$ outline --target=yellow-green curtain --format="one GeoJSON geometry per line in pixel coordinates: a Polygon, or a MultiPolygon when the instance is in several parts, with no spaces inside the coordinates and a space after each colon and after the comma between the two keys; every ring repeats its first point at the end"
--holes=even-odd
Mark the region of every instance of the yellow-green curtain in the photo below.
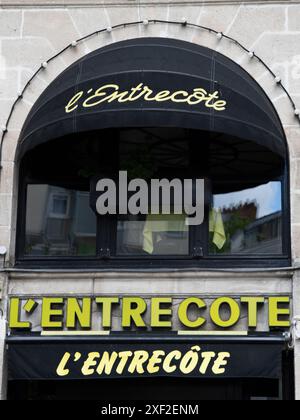
{"type": "MultiPolygon", "coordinates": [[[[162,232],[188,232],[189,227],[185,223],[186,215],[181,215],[171,214],[169,215],[149,215],[148,214],[143,233],[143,250],[149,254],[152,254],[154,250],[153,237],[153,233],[162,232]]],[[[213,242],[219,249],[223,248],[226,242],[226,237],[224,225],[221,211],[214,209],[210,211],[209,222],[209,232],[213,233],[213,242]]]]}
{"type": "Polygon", "coordinates": [[[152,254],[154,250],[153,237],[153,233],[162,232],[188,232],[189,227],[185,223],[186,215],[169,214],[171,215],[148,215],[147,218],[143,233],[143,250],[149,254],[152,254]]]}
{"type": "Polygon", "coordinates": [[[223,248],[226,242],[226,237],[224,225],[221,210],[212,209],[210,212],[209,223],[209,232],[214,234],[213,235],[213,242],[217,247],[220,251],[223,248]]]}

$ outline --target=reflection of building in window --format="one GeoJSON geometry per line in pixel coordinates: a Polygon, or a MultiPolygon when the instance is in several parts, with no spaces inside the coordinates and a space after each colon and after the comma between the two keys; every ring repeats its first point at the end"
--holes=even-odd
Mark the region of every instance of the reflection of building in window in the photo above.
{"type": "Polygon", "coordinates": [[[232,208],[226,208],[222,210],[224,217],[225,224],[226,228],[226,233],[229,241],[228,245],[231,253],[242,253],[245,248],[245,230],[247,226],[251,223],[256,220],[257,214],[257,204],[254,202],[246,202],[246,203],[231,207],[232,208]]]}
{"type": "Polygon", "coordinates": [[[69,206],[69,196],[64,194],[54,194],[52,195],[51,204],[51,213],[52,217],[66,217],[68,216],[69,206]]]}
{"type": "Polygon", "coordinates": [[[273,213],[269,215],[257,218],[258,206],[256,202],[251,203],[248,202],[227,208],[222,208],[222,212],[226,236],[227,240],[223,252],[233,254],[276,254],[282,252],[282,215],[281,211],[273,213]]]}
{"type": "MultiPolygon", "coordinates": [[[[134,259],[164,260],[163,264],[169,264],[166,257],[171,255],[170,264],[176,264],[176,255],[191,262],[199,252],[208,265],[213,265],[213,257],[242,256],[241,260],[249,256],[284,255],[289,251],[280,244],[283,235],[279,233],[271,245],[266,216],[283,211],[282,205],[285,198],[281,178],[284,173],[283,159],[275,151],[254,142],[192,130],[147,127],[94,132],[83,136],[78,134],[75,141],[70,142],[68,138],[59,140],[60,152],[57,156],[57,147],[52,143],[41,145],[38,153],[30,152],[21,169],[27,174],[20,190],[27,188],[27,221],[22,220],[19,224],[21,242],[23,246],[24,229],[26,233],[26,251],[20,245],[20,256],[93,256],[95,265],[102,262],[103,250],[109,250],[112,262],[119,257],[121,264],[134,264],[134,259]],[[97,177],[114,179],[123,170],[128,172],[128,179],[142,178],[148,183],[152,179],[206,179],[206,195],[205,218],[203,224],[187,229],[182,220],[174,221],[172,215],[159,221],[142,215],[97,215],[90,209],[88,194],[91,180],[97,177]],[[50,164],[54,159],[56,163],[55,174],[50,164]],[[96,253],[96,219],[98,224],[97,249],[96,253]],[[260,231],[253,234],[254,226],[260,231]],[[257,222],[263,225],[258,229],[257,222]]],[[[234,264],[240,264],[237,258],[233,258],[234,264]]]]}
{"type": "Polygon", "coordinates": [[[248,220],[256,220],[257,216],[258,207],[256,202],[245,202],[247,203],[242,203],[236,206],[229,207],[222,209],[222,213],[225,218],[228,213],[231,217],[235,214],[237,214],[241,219],[248,220]]]}
{"type": "Polygon", "coordinates": [[[261,253],[276,254],[281,252],[281,243],[282,221],[282,217],[281,212],[276,212],[276,213],[269,215],[257,220],[249,225],[245,230],[245,246],[247,249],[251,249],[252,253],[256,253],[257,252],[261,253]]]}
{"type": "Polygon", "coordinates": [[[95,246],[96,228],[95,217],[89,206],[89,193],[72,190],[69,190],[47,185],[30,185],[28,188],[27,211],[26,234],[27,255],[93,255],[95,252],[95,246]]]}

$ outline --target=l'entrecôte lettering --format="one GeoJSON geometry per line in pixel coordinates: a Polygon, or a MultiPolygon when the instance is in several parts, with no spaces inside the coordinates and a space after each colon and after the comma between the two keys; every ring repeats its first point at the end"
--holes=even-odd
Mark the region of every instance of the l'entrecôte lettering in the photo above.
{"type": "Polygon", "coordinates": [[[229,329],[237,325],[246,314],[248,327],[253,329],[257,327],[261,314],[261,308],[267,304],[268,322],[269,328],[290,328],[290,296],[271,296],[267,297],[251,296],[243,296],[236,298],[225,296],[210,300],[197,296],[188,297],[180,299],[166,296],[147,298],[136,296],[128,296],[124,297],[112,296],[76,297],[66,297],[56,296],[25,299],[14,297],[10,298],[9,323],[10,329],[22,329],[29,330],[33,327],[29,317],[36,313],[40,318],[40,325],[42,329],[72,329],[76,328],[90,330],[95,326],[94,317],[100,314],[98,329],[113,329],[113,311],[118,310],[121,318],[121,327],[125,329],[132,328],[173,328],[174,318],[186,329],[205,329],[205,325],[212,322],[216,326],[222,329],[229,329]]]}

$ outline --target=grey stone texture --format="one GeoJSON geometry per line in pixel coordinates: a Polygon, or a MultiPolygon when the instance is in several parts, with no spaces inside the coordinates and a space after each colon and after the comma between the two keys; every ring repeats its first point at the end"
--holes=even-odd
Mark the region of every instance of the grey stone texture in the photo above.
{"type": "Polygon", "coordinates": [[[5,352],[6,327],[7,324],[6,319],[6,304],[7,300],[5,296],[6,296],[7,276],[0,272],[0,400],[6,399],[7,379],[7,369],[5,357],[6,357],[5,352]]]}

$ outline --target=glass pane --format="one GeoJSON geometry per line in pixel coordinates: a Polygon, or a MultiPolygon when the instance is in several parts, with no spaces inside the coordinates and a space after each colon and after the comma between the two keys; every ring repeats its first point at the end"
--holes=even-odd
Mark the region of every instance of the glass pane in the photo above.
{"type": "Polygon", "coordinates": [[[28,185],[27,190],[26,229],[26,240],[25,255],[30,256],[96,256],[96,217],[89,206],[89,193],[52,186],[39,184],[41,185],[28,185]]]}
{"type": "Polygon", "coordinates": [[[254,188],[223,194],[218,194],[213,196],[213,205],[210,212],[209,228],[210,234],[210,242],[209,246],[211,254],[230,254],[253,255],[262,254],[277,255],[282,253],[282,195],[280,182],[271,182],[254,188]]]}
{"type": "Polygon", "coordinates": [[[68,196],[66,195],[54,195],[53,198],[52,202],[53,208],[53,213],[59,215],[65,215],[67,214],[68,202],[68,196]]]}
{"type": "MultiPolygon", "coordinates": [[[[180,177],[184,178],[189,170],[190,162],[189,143],[186,130],[177,129],[164,129],[147,128],[143,129],[130,129],[120,132],[120,141],[119,154],[120,170],[127,171],[129,179],[139,178],[148,182],[152,179],[160,179],[165,178],[172,179],[180,177]]],[[[117,233],[117,256],[157,256],[178,255],[185,256],[189,255],[189,233],[188,228],[185,224],[185,215],[169,215],[127,216],[118,220],[117,233]]]]}
{"type": "Polygon", "coordinates": [[[189,255],[189,237],[188,226],[185,225],[185,216],[179,215],[150,215],[145,217],[131,216],[124,220],[118,220],[117,245],[117,255],[121,256],[136,255],[154,256],[171,255],[189,255]]]}

